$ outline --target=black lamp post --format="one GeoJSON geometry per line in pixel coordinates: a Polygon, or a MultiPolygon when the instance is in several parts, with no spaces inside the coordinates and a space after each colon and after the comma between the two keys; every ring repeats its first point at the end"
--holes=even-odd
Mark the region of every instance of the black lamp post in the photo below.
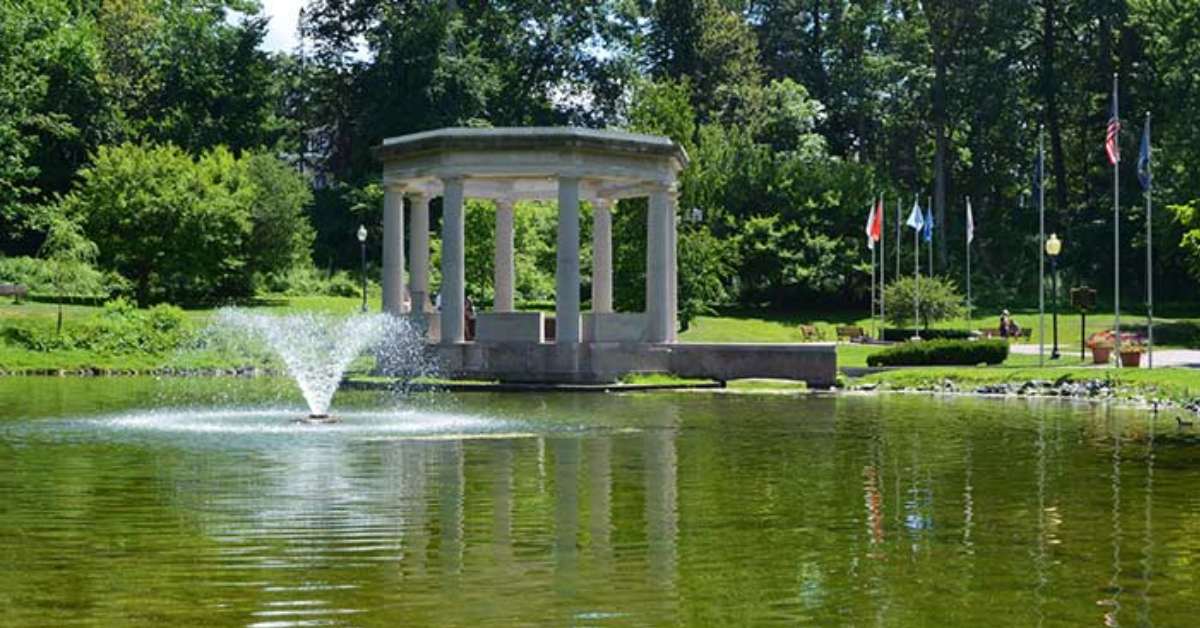
{"type": "Polygon", "coordinates": [[[366,241],[368,233],[364,225],[360,225],[357,231],[357,238],[360,244],[361,254],[361,269],[362,291],[362,301],[361,312],[365,314],[368,310],[367,301],[367,278],[366,255],[366,241]]]}
{"type": "Polygon", "coordinates": [[[1052,233],[1047,240],[1045,244],[1045,250],[1051,261],[1051,270],[1053,305],[1053,348],[1050,359],[1054,360],[1060,357],[1058,342],[1057,307],[1057,257],[1061,251],[1062,241],[1057,238],[1056,234],[1052,233]]]}

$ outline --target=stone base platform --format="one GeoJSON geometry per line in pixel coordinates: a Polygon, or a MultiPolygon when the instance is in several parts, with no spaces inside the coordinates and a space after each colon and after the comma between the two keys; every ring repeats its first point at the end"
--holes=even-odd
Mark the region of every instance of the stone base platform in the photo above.
{"type": "Polygon", "coordinates": [[[765,378],[804,381],[811,388],[825,389],[834,385],[837,376],[836,349],[833,343],[807,344],[723,344],[582,343],[574,345],[559,345],[551,343],[468,343],[430,346],[437,356],[443,375],[454,378],[495,380],[519,383],[568,383],[589,384],[614,382],[626,374],[669,374],[681,377],[724,381],[752,378],[765,378]]]}

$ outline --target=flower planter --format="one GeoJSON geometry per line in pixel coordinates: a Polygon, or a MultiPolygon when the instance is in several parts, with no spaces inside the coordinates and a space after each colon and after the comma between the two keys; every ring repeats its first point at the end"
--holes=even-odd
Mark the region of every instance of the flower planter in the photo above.
{"type": "Polygon", "coordinates": [[[1129,367],[1136,368],[1140,366],[1140,361],[1141,351],[1121,351],[1121,363],[1123,367],[1129,367]]]}
{"type": "Polygon", "coordinates": [[[1112,349],[1111,347],[1106,347],[1096,346],[1092,348],[1093,360],[1094,364],[1107,364],[1110,360],[1112,349]]]}

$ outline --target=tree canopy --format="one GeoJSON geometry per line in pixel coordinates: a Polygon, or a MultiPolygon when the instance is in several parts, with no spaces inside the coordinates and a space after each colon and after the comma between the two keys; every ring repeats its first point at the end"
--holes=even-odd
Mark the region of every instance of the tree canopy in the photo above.
{"type": "MultiPolygon", "coordinates": [[[[307,0],[295,50],[264,51],[267,18],[254,0],[0,0],[0,252],[9,256],[37,256],[49,231],[32,217],[39,207],[74,207],[84,235],[97,245],[96,264],[127,276],[143,298],[202,298],[253,291],[257,276],[286,276],[288,266],[354,267],[358,259],[348,234],[361,222],[372,228],[372,259],[378,260],[379,167],[370,150],[386,137],[446,126],[574,125],[630,129],[672,136],[692,156],[680,190],[681,213],[704,217],[681,230],[680,302],[686,317],[721,303],[787,306],[816,295],[825,302],[862,303],[868,290],[870,256],[861,230],[873,197],[885,197],[888,238],[914,199],[934,209],[934,271],[962,282],[965,199],[974,207],[977,302],[1036,303],[1037,217],[1030,172],[1039,141],[1045,142],[1047,228],[1062,237],[1064,282],[1111,290],[1112,174],[1102,150],[1113,75],[1119,77],[1123,132],[1121,247],[1137,260],[1145,244],[1143,197],[1135,176],[1136,145],[1147,113],[1154,124],[1155,283],[1164,299],[1184,299],[1200,279],[1197,213],[1200,183],[1200,0],[926,0],[603,0],[596,2],[409,0],[307,0]],[[175,238],[214,238],[206,249],[164,259],[175,238]],[[144,214],[140,239],[126,232],[128,206],[144,214]],[[177,265],[209,265],[201,272],[184,288],[177,265]],[[202,217],[204,233],[180,233],[202,217]]],[[[544,299],[553,271],[553,215],[531,202],[518,210],[518,289],[525,300],[544,299]]],[[[644,257],[644,202],[622,202],[614,215],[617,305],[641,307],[644,257]]],[[[491,237],[488,207],[471,205],[467,226],[482,242],[491,237]]],[[[488,259],[481,248],[472,296],[489,299],[488,259]]],[[[1140,263],[1122,268],[1127,293],[1136,293],[1145,279],[1140,263]]],[[[911,267],[912,249],[889,247],[888,270],[911,267]]]]}

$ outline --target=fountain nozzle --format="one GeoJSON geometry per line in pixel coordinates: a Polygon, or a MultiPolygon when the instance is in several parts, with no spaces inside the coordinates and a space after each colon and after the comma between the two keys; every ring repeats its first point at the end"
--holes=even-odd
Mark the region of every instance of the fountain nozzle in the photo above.
{"type": "Polygon", "coordinates": [[[337,418],[329,414],[311,414],[306,417],[295,419],[293,422],[307,424],[332,424],[340,422],[337,418]]]}

